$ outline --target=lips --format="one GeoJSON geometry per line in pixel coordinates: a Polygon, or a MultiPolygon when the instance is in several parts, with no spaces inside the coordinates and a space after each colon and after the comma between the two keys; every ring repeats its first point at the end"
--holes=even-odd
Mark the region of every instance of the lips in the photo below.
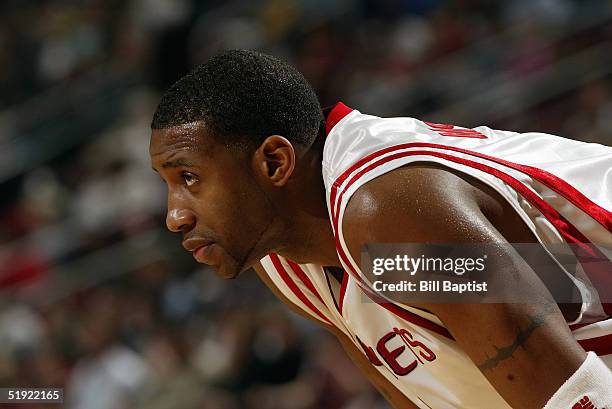
{"type": "Polygon", "coordinates": [[[214,242],[210,240],[191,238],[193,239],[186,239],[182,244],[184,248],[188,251],[192,252],[193,257],[199,262],[202,263],[211,264],[212,260],[210,259],[211,255],[211,251],[214,245],[214,242]]]}
{"type": "Polygon", "coordinates": [[[206,245],[197,248],[192,252],[194,259],[200,263],[211,264],[212,264],[211,255],[211,251],[214,245],[214,243],[211,243],[206,245]]]}
{"type": "Polygon", "coordinates": [[[202,239],[198,238],[188,238],[190,239],[185,239],[182,243],[182,245],[187,251],[192,252],[196,250],[201,247],[206,246],[213,243],[213,241],[211,240],[202,239]]]}

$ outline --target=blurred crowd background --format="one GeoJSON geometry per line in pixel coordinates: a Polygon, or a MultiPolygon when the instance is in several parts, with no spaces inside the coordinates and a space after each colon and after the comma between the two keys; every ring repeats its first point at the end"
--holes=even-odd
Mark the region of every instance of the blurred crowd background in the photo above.
{"type": "MultiPolygon", "coordinates": [[[[389,408],[345,356],[335,340],[282,306],[252,273],[230,282],[220,281],[208,268],[197,265],[180,247],[180,238],[165,232],[165,186],[151,170],[147,152],[150,120],[161,93],[189,69],[223,48],[257,49],[293,62],[313,84],[324,106],[341,100],[360,111],[381,116],[400,115],[469,127],[484,125],[509,130],[547,132],[590,142],[612,144],[612,3],[602,0],[341,0],[267,0],[239,1],[149,0],[2,0],[0,8],[0,386],[64,387],[67,409],[290,409],[389,408]]],[[[59,406],[14,405],[22,409],[59,406]]]]}

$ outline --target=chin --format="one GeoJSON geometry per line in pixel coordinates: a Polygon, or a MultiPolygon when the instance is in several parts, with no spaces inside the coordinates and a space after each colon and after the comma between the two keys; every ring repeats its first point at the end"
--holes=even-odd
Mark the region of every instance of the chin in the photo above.
{"type": "Polygon", "coordinates": [[[248,259],[242,263],[237,262],[235,258],[227,258],[218,265],[211,266],[215,271],[217,276],[223,279],[229,280],[237,278],[247,271],[253,268],[253,267],[261,258],[255,258],[254,260],[248,259]]]}
{"type": "Polygon", "coordinates": [[[214,269],[217,276],[225,280],[231,280],[236,278],[240,275],[244,272],[234,267],[227,268],[229,267],[225,265],[221,265],[219,266],[213,266],[212,268],[214,269]]]}

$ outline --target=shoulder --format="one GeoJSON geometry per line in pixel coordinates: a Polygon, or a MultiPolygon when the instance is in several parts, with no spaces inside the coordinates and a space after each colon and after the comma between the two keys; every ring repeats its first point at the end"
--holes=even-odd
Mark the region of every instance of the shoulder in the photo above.
{"type": "Polygon", "coordinates": [[[466,223],[471,224],[482,216],[479,205],[479,189],[460,176],[446,169],[424,164],[415,164],[401,167],[380,176],[368,182],[358,189],[350,199],[344,214],[344,235],[349,241],[351,237],[372,241],[409,241],[434,241],[438,238],[447,241],[459,241],[465,238],[466,231],[463,227],[466,223]]]}

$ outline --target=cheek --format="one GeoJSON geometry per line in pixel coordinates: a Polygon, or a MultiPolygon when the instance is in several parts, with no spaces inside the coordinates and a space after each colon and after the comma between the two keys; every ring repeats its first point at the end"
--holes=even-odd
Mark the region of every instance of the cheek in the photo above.
{"type": "Polygon", "coordinates": [[[232,200],[232,212],[235,219],[240,220],[245,229],[247,227],[254,228],[266,221],[268,218],[270,209],[261,192],[252,185],[242,184],[234,193],[232,200]]]}
{"type": "Polygon", "coordinates": [[[241,242],[247,241],[252,234],[259,234],[261,227],[269,218],[271,210],[260,191],[248,181],[234,178],[230,180],[223,180],[206,190],[199,193],[198,197],[199,207],[199,213],[207,226],[212,229],[225,240],[230,245],[237,240],[241,242]]]}
{"type": "Polygon", "coordinates": [[[235,180],[231,190],[225,198],[225,213],[232,220],[228,222],[227,232],[238,239],[238,241],[247,244],[258,238],[267,226],[271,216],[272,209],[259,189],[247,180],[239,184],[235,180]]]}

